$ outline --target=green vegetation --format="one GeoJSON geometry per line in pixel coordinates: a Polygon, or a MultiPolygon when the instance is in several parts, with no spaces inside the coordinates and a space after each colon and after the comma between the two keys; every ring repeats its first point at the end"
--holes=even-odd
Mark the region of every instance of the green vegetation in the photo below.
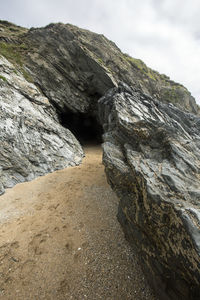
{"type": "Polygon", "coordinates": [[[124,53],[123,58],[130,63],[133,67],[142,72],[142,74],[155,81],[157,80],[160,75],[159,73],[147,67],[145,63],[141,60],[139,59],[133,58],[127,54],[125,54],[124,53]]]}
{"type": "Polygon", "coordinates": [[[7,80],[4,76],[0,75],[0,80],[2,80],[6,82],[7,82],[7,80]]]}
{"type": "Polygon", "coordinates": [[[20,53],[20,46],[19,46],[15,44],[10,44],[2,42],[0,42],[0,54],[2,55],[6,58],[11,62],[20,66],[21,68],[22,66],[22,59],[20,53]]]}
{"type": "Polygon", "coordinates": [[[6,20],[0,20],[0,25],[9,26],[13,26],[18,27],[18,26],[6,20]]]}
{"type": "Polygon", "coordinates": [[[169,103],[173,103],[175,105],[180,104],[184,101],[183,100],[184,95],[189,95],[187,89],[180,84],[176,83],[173,81],[167,76],[151,69],[147,67],[145,63],[141,60],[139,59],[133,58],[127,54],[122,54],[121,57],[126,67],[129,62],[130,66],[130,67],[134,68],[134,70],[138,79],[137,82],[139,82],[140,86],[143,86],[148,89],[151,93],[151,94],[155,94],[157,98],[165,102],[169,103]]]}
{"type": "Polygon", "coordinates": [[[22,67],[21,71],[24,77],[28,82],[33,83],[33,79],[31,75],[23,68],[22,67]]]}
{"type": "MultiPolygon", "coordinates": [[[[23,43],[19,44],[10,43],[0,42],[0,54],[4,56],[7,59],[14,65],[15,65],[17,69],[21,72],[27,81],[32,82],[33,82],[31,75],[24,69],[23,62],[24,50],[25,52],[28,48],[28,46],[27,45],[23,43]]],[[[16,70],[15,72],[17,72],[16,70]]]]}
{"type": "Polygon", "coordinates": [[[180,101],[180,97],[179,92],[176,88],[169,88],[171,89],[167,89],[163,92],[162,97],[162,99],[166,102],[175,104],[179,102],[180,101]]]}
{"type": "Polygon", "coordinates": [[[20,36],[22,35],[28,31],[28,29],[16,25],[7,21],[0,20],[0,28],[2,29],[1,36],[8,37],[12,37],[17,38],[15,37],[20,36]]]}
{"type": "Polygon", "coordinates": [[[100,58],[97,59],[100,64],[103,64],[103,60],[100,58]]]}
{"type": "Polygon", "coordinates": [[[147,71],[147,67],[143,61],[139,59],[134,58],[128,55],[129,54],[124,54],[125,59],[135,66],[137,68],[146,72],[147,71]]]}
{"type": "MultiPolygon", "coordinates": [[[[146,66],[146,65],[143,61],[139,59],[133,58],[127,54],[123,54],[123,59],[124,59],[128,62],[141,73],[146,77],[149,79],[156,81],[161,81],[165,84],[171,86],[169,87],[174,87],[174,89],[176,89],[176,87],[183,87],[182,85],[174,82],[167,76],[165,74],[161,74],[158,72],[146,66]]],[[[179,97],[177,91],[173,90],[172,94],[177,98],[179,97]]],[[[169,91],[166,91],[166,96],[168,92],[169,91]]],[[[172,97],[173,99],[173,96],[172,97]]]]}

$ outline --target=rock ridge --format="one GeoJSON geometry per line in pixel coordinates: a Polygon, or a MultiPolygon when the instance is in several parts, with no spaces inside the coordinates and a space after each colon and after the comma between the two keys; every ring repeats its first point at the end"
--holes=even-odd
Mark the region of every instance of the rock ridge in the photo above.
{"type": "Polygon", "coordinates": [[[56,108],[58,112],[69,111],[87,113],[94,115],[97,113],[97,101],[107,91],[117,85],[119,81],[123,81],[130,85],[140,89],[145,93],[163,102],[171,102],[180,108],[198,114],[199,108],[194,99],[185,87],[180,84],[174,82],[167,76],[159,73],[147,67],[141,60],[133,58],[126,54],[122,53],[118,47],[104,36],[69,24],[55,23],[42,28],[31,28],[30,30],[8,23],[0,23],[0,43],[0,50],[8,59],[15,60],[28,80],[32,81],[39,87],[43,93],[56,108]],[[12,55],[7,54],[11,51],[12,55]]]}

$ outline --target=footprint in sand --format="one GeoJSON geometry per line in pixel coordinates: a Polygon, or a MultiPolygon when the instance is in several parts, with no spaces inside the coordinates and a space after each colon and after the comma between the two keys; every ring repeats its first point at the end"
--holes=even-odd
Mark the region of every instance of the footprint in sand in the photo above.
{"type": "Polygon", "coordinates": [[[67,294],[65,293],[70,291],[70,287],[67,279],[65,279],[61,281],[60,284],[59,289],[58,287],[58,292],[63,294],[67,294]]]}
{"type": "Polygon", "coordinates": [[[14,250],[18,248],[19,248],[19,242],[16,241],[12,243],[7,243],[1,246],[0,249],[0,262],[4,260],[6,257],[11,256],[11,254],[13,251],[14,250]]]}
{"type": "Polygon", "coordinates": [[[48,253],[48,251],[45,246],[45,243],[49,237],[49,234],[46,232],[41,232],[34,236],[32,240],[29,244],[28,249],[29,252],[34,254],[37,255],[41,255],[45,253],[48,253]]]}
{"type": "Polygon", "coordinates": [[[12,249],[16,249],[19,248],[19,242],[17,241],[13,242],[10,244],[10,246],[12,249]]]}
{"type": "Polygon", "coordinates": [[[37,204],[39,205],[35,205],[34,208],[39,211],[42,210],[43,206],[42,204],[37,204]]]}
{"type": "Polygon", "coordinates": [[[33,273],[32,272],[35,267],[35,263],[34,260],[27,260],[21,265],[20,270],[20,276],[19,274],[20,279],[26,278],[29,273],[33,273]]]}
{"type": "Polygon", "coordinates": [[[52,211],[56,210],[59,206],[60,205],[58,202],[57,204],[51,205],[47,208],[51,211],[52,211]]]}
{"type": "Polygon", "coordinates": [[[53,232],[58,233],[60,231],[59,227],[56,226],[53,230],[53,232]]]}
{"type": "Polygon", "coordinates": [[[69,254],[72,254],[74,247],[72,240],[68,240],[65,245],[66,252],[69,254]]]}

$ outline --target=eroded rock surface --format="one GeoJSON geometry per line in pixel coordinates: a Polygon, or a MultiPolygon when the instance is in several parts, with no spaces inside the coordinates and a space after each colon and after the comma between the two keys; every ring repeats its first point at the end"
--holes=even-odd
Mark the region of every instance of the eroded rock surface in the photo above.
{"type": "MultiPolygon", "coordinates": [[[[122,80],[140,89],[149,95],[153,95],[164,102],[172,102],[187,110],[198,114],[199,108],[194,99],[185,87],[172,81],[168,77],[150,69],[141,61],[121,52],[115,44],[102,35],[85,30],[69,24],[51,24],[43,28],[33,28],[29,30],[5,21],[0,21],[0,54],[9,61],[12,65],[1,65],[0,73],[1,95],[1,106],[7,107],[4,102],[9,103],[9,112],[17,116],[15,122],[4,108],[1,118],[9,129],[2,131],[3,139],[1,145],[3,149],[2,154],[10,149],[9,167],[4,166],[4,159],[1,168],[4,175],[2,186],[12,186],[14,182],[32,178],[34,173],[39,175],[55,169],[62,166],[77,162],[76,153],[80,159],[82,154],[78,145],[70,133],[57,124],[60,123],[65,127],[70,129],[82,143],[82,132],[80,127],[84,127],[85,137],[89,136],[87,130],[92,127],[97,132],[96,139],[101,140],[101,130],[97,110],[97,102],[109,89],[114,87],[122,80]],[[37,140],[33,150],[24,150],[29,164],[34,165],[34,171],[29,174],[30,168],[24,163],[23,171],[18,172],[23,164],[16,164],[17,160],[11,156],[16,156],[15,145],[12,140],[14,135],[17,140],[20,133],[22,141],[27,132],[21,130],[18,116],[25,114],[24,118],[32,120],[30,126],[25,122],[25,126],[35,127],[40,137],[31,139],[37,140]],[[56,145],[53,151],[62,151],[61,159],[55,158],[56,164],[52,162],[46,164],[50,159],[47,140],[45,144],[46,151],[42,150],[40,139],[45,140],[43,130],[51,136],[49,143],[56,145]],[[65,146],[74,151],[69,158],[65,151],[65,146]],[[46,122],[34,122],[36,115],[46,120],[46,122]],[[24,113],[20,111],[19,101],[25,103],[24,113]],[[38,160],[37,151],[44,154],[43,159],[38,160]],[[15,177],[9,179],[15,168],[15,177]],[[44,128],[39,130],[38,126],[44,128]],[[58,137],[59,141],[55,142],[58,137]]],[[[23,153],[23,146],[19,146],[21,150],[23,153]]]]}
{"type": "Polygon", "coordinates": [[[7,59],[15,64],[23,73],[28,80],[35,83],[49,100],[56,107],[57,111],[62,113],[71,111],[85,114],[96,115],[97,109],[97,100],[102,96],[111,88],[117,85],[119,81],[123,81],[142,90],[143,92],[164,102],[171,102],[184,109],[194,113],[199,113],[199,108],[194,99],[186,88],[180,84],[174,82],[167,76],[159,73],[149,68],[141,61],[121,52],[117,46],[103,35],[79,28],[70,24],[61,24],[63,23],[51,24],[42,28],[32,28],[29,30],[4,21],[0,21],[0,53],[4,55],[7,59]]]}
{"type": "Polygon", "coordinates": [[[133,89],[122,83],[118,88],[115,88],[106,94],[99,102],[100,118],[105,130],[103,147],[104,151],[103,160],[108,180],[110,184],[120,198],[118,217],[127,238],[140,254],[143,267],[150,281],[154,286],[162,300],[183,299],[200,299],[200,192],[199,188],[200,168],[200,119],[194,115],[185,113],[174,106],[160,103],[137,90],[133,89]]]}
{"type": "Polygon", "coordinates": [[[34,79],[41,88],[44,93],[56,106],[60,110],[71,110],[86,113],[95,114],[97,101],[102,96],[111,88],[117,85],[118,81],[123,81],[140,89],[149,95],[154,96],[164,102],[171,102],[178,106],[195,113],[199,111],[194,99],[185,87],[170,80],[170,78],[148,68],[141,60],[133,58],[126,54],[123,54],[115,44],[102,35],[67,24],[57,23],[59,24],[51,24],[43,28],[35,28],[28,31],[24,38],[24,43],[28,45],[26,55],[26,65],[30,70],[34,79]]]}
{"type": "Polygon", "coordinates": [[[68,130],[59,125],[61,121],[66,126],[70,125],[66,121],[69,114],[76,113],[71,123],[76,123],[77,117],[94,117],[98,121],[97,105],[98,99],[122,80],[133,86],[135,90],[123,85],[108,93],[100,102],[100,117],[105,130],[104,159],[108,180],[121,199],[118,217],[123,227],[127,237],[138,250],[149,278],[160,294],[162,299],[199,299],[199,270],[200,237],[199,230],[199,202],[200,198],[199,185],[199,140],[200,119],[193,115],[184,113],[172,105],[164,105],[159,102],[171,102],[185,110],[198,114],[199,108],[194,99],[185,87],[172,81],[168,77],[150,69],[141,61],[121,52],[119,48],[105,37],[69,24],[51,24],[43,28],[33,28],[29,30],[4,21],[0,21],[0,52],[4,57],[0,57],[0,194],[7,187],[60,168],[80,163],[83,153],[80,144],[68,130]]]}
{"type": "Polygon", "coordinates": [[[69,130],[63,127],[59,124],[55,110],[46,97],[42,95],[35,85],[28,82],[25,79],[16,69],[13,65],[0,55],[0,148],[0,194],[3,193],[4,189],[12,186],[19,182],[30,180],[38,176],[69,166],[75,165],[80,163],[83,156],[83,151],[79,143],[69,130]]]}

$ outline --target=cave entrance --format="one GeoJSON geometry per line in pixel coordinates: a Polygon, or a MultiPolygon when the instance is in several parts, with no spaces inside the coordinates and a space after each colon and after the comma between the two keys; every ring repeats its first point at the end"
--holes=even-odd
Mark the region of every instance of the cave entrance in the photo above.
{"type": "Polygon", "coordinates": [[[102,136],[103,132],[102,128],[100,124],[96,119],[96,118],[92,116],[87,114],[79,113],[68,112],[66,113],[61,113],[60,115],[60,119],[61,125],[67,128],[71,131],[81,144],[82,145],[94,144],[98,144],[102,143],[102,136]]]}

